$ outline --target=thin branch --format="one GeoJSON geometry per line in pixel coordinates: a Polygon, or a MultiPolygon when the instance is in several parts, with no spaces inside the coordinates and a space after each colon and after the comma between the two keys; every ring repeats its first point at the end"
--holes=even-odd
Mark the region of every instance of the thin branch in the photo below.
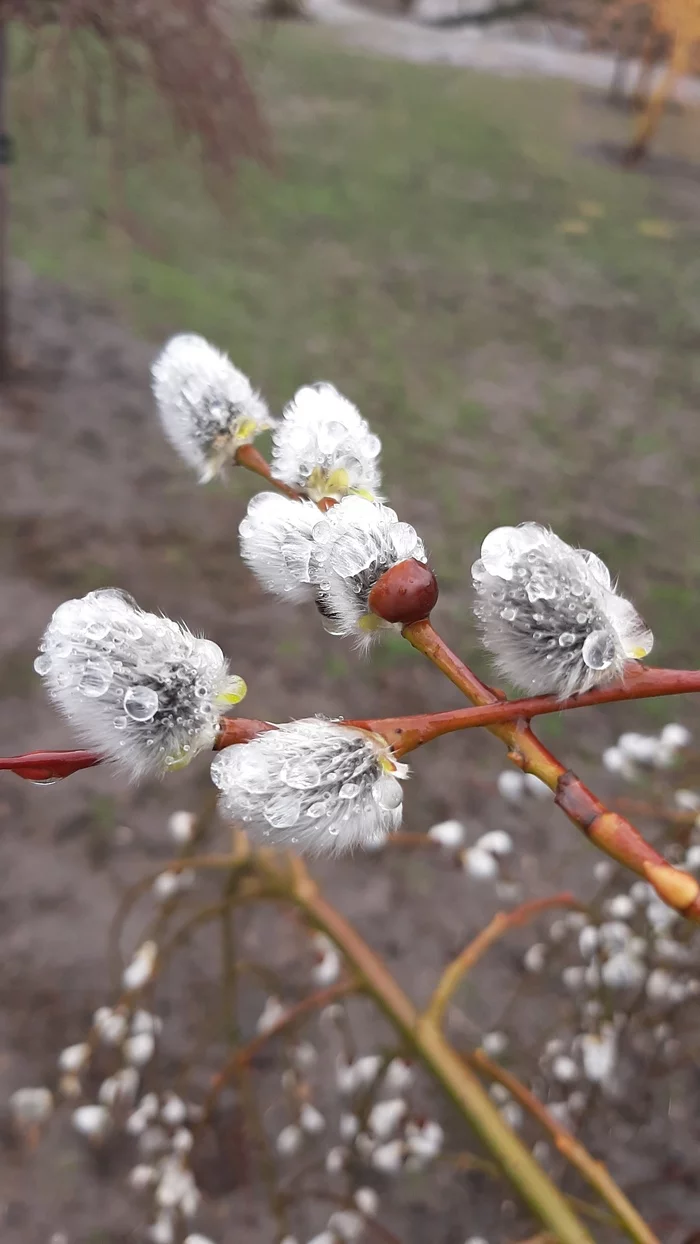
{"type": "Polygon", "coordinates": [[[272,475],[270,465],[254,445],[248,444],[239,447],[235,456],[236,463],[263,478],[269,484],[276,488],[290,498],[296,500],[302,499],[300,493],[272,475]]]}
{"type": "Polygon", "coordinates": [[[465,1064],[436,1027],[421,1022],[418,1012],[386,967],[354,929],[322,896],[308,874],[281,876],[269,867],[270,886],[276,885],[279,897],[291,898],[306,914],[309,920],[335,942],[350,965],[355,969],[365,989],[375,1000],[407,1043],[418,1055],[498,1161],[506,1176],[543,1224],[554,1231],[560,1244],[592,1244],[591,1236],[552,1181],[503,1119],[475,1076],[465,1073],[465,1064]]]}
{"type": "Polygon", "coordinates": [[[277,1022],[235,1051],[217,1074],[213,1077],[204,1107],[204,1118],[208,1115],[217,1097],[228,1082],[237,1075],[242,1067],[250,1064],[254,1057],[272,1038],[285,1031],[307,1015],[357,991],[356,984],[346,981],[340,982],[311,994],[286,1010],[277,1022]]]}
{"type": "Polygon", "coordinates": [[[611,1210],[629,1238],[637,1244],[660,1244],[659,1240],[644,1221],[612,1178],[603,1163],[595,1160],[568,1130],[552,1117],[544,1105],[511,1073],[489,1058],[482,1049],[463,1055],[468,1063],[503,1085],[511,1094],[548,1132],[558,1150],[579,1172],[596,1191],[611,1210]]]}
{"type": "Polygon", "coordinates": [[[525,903],[508,912],[498,912],[490,922],[446,967],[421,1018],[422,1022],[431,1023],[438,1027],[442,1026],[446,1008],[463,978],[475,965],[488,949],[511,929],[523,924],[547,910],[558,907],[573,907],[583,909],[572,893],[566,892],[557,895],[525,903]]]}
{"type": "MultiPolygon", "coordinates": [[[[610,811],[581,781],[572,771],[566,769],[534,735],[524,717],[516,721],[501,721],[486,727],[508,747],[509,758],[524,771],[535,775],[554,792],[555,802],[593,844],[646,880],[666,904],[694,923],[700,923],[700,884],[695,877],[671,865],[647,842],[633,825],[617,813],[610,811]]],[[[428,619],[405,627],[403,633],[412,645],[422,652],[457,686],[478,706],[503,706],[502,696],[488,687],[452,652],[433,628],[428,619]]],[[[642,679],[647,675],[668,675],[669,671],[641,671],[635,676],[642,679]]],[[[665,686],[670,680],[662,676],[659,682],[665,686]]],[[[521,703],[538,703],[539,698],[521,703]]],[[[618,699],[625,699],[625,694],[617,694],[618,699]]],[[[694,676],[700,685],[700,673],[694,676]]],[[[512,711],[512,703],[507,705],[507,711],[512,711]]]]}

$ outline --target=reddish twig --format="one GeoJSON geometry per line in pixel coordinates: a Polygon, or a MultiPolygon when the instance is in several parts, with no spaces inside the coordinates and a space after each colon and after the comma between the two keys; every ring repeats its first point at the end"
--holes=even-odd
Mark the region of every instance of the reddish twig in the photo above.
{"type": "MultiPolygon", "coordinates": [[[[571,770],[566,769],[531,731],[527,715],[514,720],[504,720],[497,715],[486,728],[508,746],[509,757],[519,768],[540,778],[554,792],[555,802],[593,844],[649,882],[662,900],[680,914],[696,923],[700,923],[700,884],[695,877],[671,865],[646,841],[635,827],[618,814],[607,809],[571,770]]],[[[504,702],[501,696],[485,685],[447,646],[428,620],[404,626],[403,635],[439,668],[478,706],[499,709],[506,703],[506,713],[511,715],[518,706],[527,705],[529,711],[544,699],[552,710],[552,697],[536,697],[532,700],[504,702]]],[[[636,679],[651,675],[662,688],[672,682],[673,671],[651,671],[641,668],[630,685],[634,687],[636,679]]],[[[624,685],[614,689],[616,699],[635,698],[625,693],[624,685]]],[[[694,690],[700,687],[700,672],[688,676],[694,690]]],[[[576,704],[585,698],[574,697],[576,704]]],[[[676,681],[673,694],[680,688],[676,681]]]]}

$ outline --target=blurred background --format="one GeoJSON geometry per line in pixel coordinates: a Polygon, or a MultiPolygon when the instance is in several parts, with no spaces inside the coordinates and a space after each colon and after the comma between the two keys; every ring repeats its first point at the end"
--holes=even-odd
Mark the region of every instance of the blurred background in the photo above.
{"type": "MultiPolygon", "coordinates": [[[[278,412],[300,384],[328,379],[355,403],[382,438],[385,487],[392,506],[423,535],[441,584],[436,621],[447,640],[489,678],[472,622],[469,567],[492,526],[536,519],[603,557],[656,633],[656,663],[693,665],[700,595],[700,352],[700,81],[692,72],[700,9],[686,2],[682,30],[671,5],[604,4],[601,0],[367,0],[269,0],[254,12],[231,0],[110,0],[37,4],[1,5],[3,115],[3,287],[10,332],[0,399],[0,725],[3,754],[72,743],[67,730],[45,701],[32,665],[40,635],[59,601],[110,584],[218,641],[249,685],[245,714],[275,720],[321,712],[355,717],[450,707],[459,697],[408,645],[392,635],[365,660],[320,630],[314,611],[278,608],[240,564],[236,529],[256,484],[243,472],[199,488],[162,438],[149,391],[149,362],[166,337],[181,330],[200,332],[231,355],[278,412]],[[669,69],[684,76],[656,127],[654,88],[669,69]]],[[[198,808],[209,786],[206,764],[168,781],[127,790],[107,772],[93,770],[46,790],[5,777],[0,792],[0,1090],[51,1079],[56,1049],[79,1037],[109,988],[106,952],[110,921],[126,885],[170,854],[164,825],[171,810],[198,808]]],[[[401,853],[321,866],[329,893],[417,996],[499,904],[491,886],[401,853]]],[[[589,885],[594,853],[546,803],[512,813],[494,791],[503,756],[490,737],[445,739],[417,757],[405,812],[412,831],[456,816],[474,837],[490,827],[514,830],[532,893],[589,885]]],[[[133,1238],[132,1209],[119,1181],[124,1155],[96,1161],[58,1131],[30,1165],[9,1146],[0,1168],[0,1239],[11,1244],[120,1244],[133,1238]]],[[[597,1138],[665,1241],[688,1243],[700,1217],[696,1183],[700,1136],[691,1114],[655,1123],[640,1098],[597,1138]]],[[[386,1218],[404,1244],[461,1244],[470,1233],[506,1241],[500,1196],[468,1177],[398,1191],[386,1218]]],[[[653,732],[672,719],[694,726],[693,704],[662,700],[543,719],[536,732],[605,795],[615,788],[599,759],[624,728],[653,732]]],[[[220,1240],[273,1244],[235,1153],[215,1188],[220,1240]]],[[[511,945],[498,950],[470,1005],[482,1017],[496,988],[518,981],[519,959],[511,945]]],[[[170,986],[174,1052],[207,966],[193,956],[194,984],[170,986]]],[[[526,1044],[536,1008],[524,1006],[520,1028],[526,1044]]]]}

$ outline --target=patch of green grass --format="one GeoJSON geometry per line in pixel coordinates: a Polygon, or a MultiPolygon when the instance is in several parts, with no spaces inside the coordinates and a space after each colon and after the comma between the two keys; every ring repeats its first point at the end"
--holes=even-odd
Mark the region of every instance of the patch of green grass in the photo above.
{"type": "MultiPolygon", "coordinates": [[[[674,185],[593,161],[582,144],[623,136],[628,121],[584,100],[579,89],[556,81],[508,80],[441,66],[416,66],[339,51],[329,31],[287,26],[277,29],[262,69],[252,36],[248,50],[260,99],[273,125],[279,161],[275,175],[250,167],[239,179],[230,212],[222,214],[205,194],[193,152],[170,141],[162,105],[137,86],[128,103],[132,124],[126,192],[130,209],[157,241],[157,254],[138,248],[110,220],[108,141],[87,140],[78,117],[58,95],[48,126],[18,126],[19,159],[13,173],[13,249],[38,271],[114,300],[137,330],[157,340],[177,329],[199,330],[227,348],[278,408],[305,380],[331,379],[361,407],[384,439],[386,488],[402,515],[419,523],[442,578],[442,608],[456,639],[468,643],[467,575],[483,534],[494,525],[535,517],[607,557],[661,636],[664,659],[691,660],[700,575],[700,507],[693,504],[700,469],[699,376],[695,343],[700,325],[700,257],[698,217],[674,185]],[[676,236],[669,242],[640,236],[638,222],[658,215],[672,218],[676,236]],[[578,217],[582,200],[597,203],[600,213],[581,236],[561,232],[561,222],[578,217]]],[[[685,130],[679,120],[671,136],[678,152],[685,130]]]]}

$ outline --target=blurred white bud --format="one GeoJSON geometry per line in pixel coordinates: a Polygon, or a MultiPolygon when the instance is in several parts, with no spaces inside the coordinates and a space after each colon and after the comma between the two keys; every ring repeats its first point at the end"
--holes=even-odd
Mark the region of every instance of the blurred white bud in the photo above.
{"type": "Polygon", "coordinates": [[[541,973],[544,969],[546,963],[547,947],[542,943],[535,943],[529,947],[524,956],[523,963],[526,971],[535,974],[541,973]]]}
{"type": "Polygon", "coordinates": [[[347,1209],[333,1212],[330,1216],[328,1222],[329,1228],[336,1233],[340,1240],[349,1244],[353,1241],[358,1240],[365,1230],[365,1223],[361,1214],[356,1211],[347,1209]]]}
{"type": "Polygon", "coordinates": [[[374,1149],[371,1156],[371,1165],[387,1174],[397,1173],[401,1168],[403,1160],[404,1146],[402,1140],[393,1140],[374,1149]]]}
{"type": "Polygon", "coordinates": [[[313,1238],[308,1241],[308,1244],[338,1244],[338,1238],[335,1232],[331,1230],[325,1230],[320,1233],[316,1234],[313,1238]]]}
{"type": "Polygon", "coordinates": [[[284,411],[283,418],[276,426],[273,436],[272,475],[317,502],[327,497],[337,500],[354,493],[380,501],[381,480],[378,463],[381,446],[379,438],[373,434],[355,406],[328,383],[320,383],[299,389],[284,411]]]}
{"type": "Polygon", "coordinates": [[[616,920],[626,921],[632,918],[636,910],[634,900],[627,894],[618,894],[611,899],[606,905],[607,914],[611,917],[616,920]]]}
{"type": "Polygon", "coordinates": [[[673,978],[669,972],[661,968],[656,968],[649,975],[646,985],[646,992],[649,999],[655,1001],[662,1001],[668,998],[672,988],[673,978]]]}
{"type": "Polygon", "coordinates": [[[593,926],[589,925],[580,930],[578,942],[581,955],[584,959],[588,959],[595,954],[598,944],[599,937],[597,928],[593,926]]]}
{"type": "Polygon", "coordinates": [[[212,779],[221,791],[220,805],[224,815],[244,824],[248,833],[255,839],[314,855],[343,853],[400,827],[403,796],[400,781],[408,776],[408,766],[394,759],[388,743],[378,734],[314,717],[291,722],[261,734],[248,743],[229,747],[219,752],[211,767],[212,779]]]}
{"type": "Polygon", "coordinates": [[[142,1008],[135,1011],[132,1017],[131,1024],[131,1035],[148,1034],[155,1037],[161,1033],[163,1025],[160,1017],[142,1008]]]}
{"type": "Polygon", "coordinates": [[[343,1112],[340,1117],[339,1124],[339,1132],[341,1139],[347,1142],[351,1142],[359,1132],[360,1126],[360,1121],[354,1114],[343,1112]]]}
{"type": "Polygon", "coordinates": [[[132,598],[115,589],[102,589],[64,603],[56,610],[45,633],[35,667],[45,679],[50,695],[87,745],[119,765],[133,779],[150,773],[162,775],[189,762],[199,751],[213,747],[222,709],[244,698],[244,680],[231,675],[220,647],[208,640],[195,637],[184,625],[141,610],[132,598]]]}
{"type": "Polygon", "coordinates": [[[575,1061],[568,1056],[562,1054],[555,1059],[552,1065],[552,1073],[555,1079],[562,1083],[569,1083],[573,1082],[579,1078],[579,1070],[575,1061]]]}
{"type": "Polygon", "coordinates": [[[509,854],[513,848],[513,841],[510,835],[504,831],[498,830],[493,830],[482,835],[475,843],[475,847],[489,852],[494,855],[499,856],[509,854]]]}
{"type": "Polygon", "coordinates": [[[615,866],[611,860],[601,860],[596,862],[593,868],[593,874],[596,880],[600,882],[606,882],[610,880],[614,874],[615,870],[615,866]]]}
{"type": "Polygon", "coordinates": [[[160,1166],[160,1177],[156,1193],[156,1201],[162,1209],[177,1209],[187,1217],[191,1217],[196,1211],[200,1198],[192,1172],[187,1167],[183,1166],[178,1157],[167,1157],[160,1166]]]}
{"type": "Polygon", "coordinates": [[[406,1102],[400,1098],[396,1098],[375,1103],[370,1110],[368,1118],[368,1125],[371,1131],[377,1138],[382,1140],[386,1139],[394,1132],[407,1112],[406,1102]]]}
{"type": "Polygon", "coordinates": [[[196,875],[193,869],[186,868],[177,870],[173,869],[166,870],[157,877],[153,884],[153,892],[156,898],[163,902],[167,901],[178,894],[191,888],[196,880],[196,875]]]}
{"type": "Polygon", "coordinates": [[[168,341],[152,365],[153,392],[165,435],[185,462],[196,470],[201,482],[209,481],[228,463],[234,460],[237,448],[252,441],[256,436],[274,423],[262,398],[253,390],[247,377],[234,366],[228,356],[211,345],[203,337],[193,334],[179,334],[168,341]]]}
{"type": "Polygon", "coordinates": [[[687,869],[696,870],[700,867],[700,844],[689,847],[684,860],[684,865],[687,869]]]}
{"type": "Polygon", "coordinates": [[[111,1117],[109,1111],[102,1105],[83,1105],[73,1112],[72,1123],[76,1131],[93,1141],[100,1141],[105,1137],[111,1126],[111,1117]]]}
{"type": "Polygon", "coordinates": [[[129,1173],[128,1180],[129,1185],[136,1190],[142,1190],[152,1186],[157,1181],[158,1173],[155,1167],[144,1164],[139,1164],[133,1168],[129,1173]]]}
{"type": "Polygon", "coordinates": [[[299,1118],[300,1124],[302,1129],[310,1134],[319,1134],[324,1130],[326,1125],[324,1117],[318,1109],[309,1103],[304,1103],[301,1108],[299,1118]]]}
{"type": "Polygon", "coordinates": [[[585,982],[585,970],[582,966],[576,965],[570,965],[563,969],[561,975],[562,981],[567,989],[573,992],[580,990],[585,982]]]}
{"type": "Polygon", "coordinates": [[[172,1212],[164,1210],[157,1217],[155,1221],[147,1230],[147,1237],[152,1244],[174,1244],[175,1238],[175,1229],[172,1212]]]}
{"type": "Polygon", "coordinates": [[[680,810],[692,812],[697,812],[700,808],[700,794],[692,790],[680,789],[674,792],[674,801],[676,805],[680,810]]]}
{"type": "Polygon", "coordinates": [[[457,820],[452,819],[441,822],[434,825],[428,830],[428,838],[442,846],[449,848],[455,848],[463,844],[464,838],[464,826],[457,820]]]}
{"type": "Polygon", "coordinates": [[[138,1091],[139,1081],[139,1074],[134,1067],[123,1067],[102,1082],[98,1092],[98,1101],[107,1107],[112,1108],[118,1104],[131,1104],[135,1098],[138,1091]]]}
{"type": "Polygon", "coordinates": [[[303,1134],[300,1128],[295,1124],[289,1124],[282,1129],[278,1135],[276,1141],[276,1147],[279,1154],[286,1157],[292,1156],[299,1151],[303,1142],[303,1134]]]}
{"type": "Polygon", "coordinates": [[[311,1042],[307,1040],[302,1040],[296,1045],[291,1052],[291,1058],[294,1065],[299,1071],[305,1072],[310,1070],[316,1063],[318,1059],[318,1052],[311,1042]]]}
{"type": "Polygon", "coordinates": [[[348,1152],[343,1146],[336,1146],[327,1151],[324,1164],[327,1173],[332,1174],[340,1173],[345,1167],[348,1156],[348,1152]]]}
{"type": "Polygon", "coordinates": [[[256,1024],[256,1031],[260,1034],[270,1031],[273,1028],[281,1021],[286,1014],[286,1009],[276,997],[269,996],[256,1024]]]}
{"type": "Polygon", "coordinates": [[[93,1024],[97,1035],[103,1044],[109,1046],[115,1046],[120,1045],[126,1035],[128,1024],[127,1016],[122,1012],[106,1006],[98,1008],[93,1015],[93,1024]]]}
{"type": "Polygon", "coordinates": [[[569,932],[569,928],[565,920],[559,919],[553,921],[549,928],[548,936],[551,942],[557,944],[563,942],[567,937],[569,932]]]}
{"type": "Polygon", "coordinates": [[[333,984],[340,976],[342,961],[334,947],[326,952],[318,963],[311,969],[311,978],[316,985],[323,987],[333,984]]]}
{"type": "Polygon", "coordinates": [[[438,1156],[444,1145],[444,1132],[441,1126],[434,1120],[425,1120],[421,1123],[408,1123],[405,1130],[406,1147],[411,1156],[426,1162],[438,1156]]]}
{"type": "Polygon", "coordinates": [[[58,1057],[58,1067],[60,1071],[71,1073],[75,1073],[81,1071],[88,1063],[90,1059],[91,1053],[90,1045],[86,1042],[76,1044],[72,1045],[62,1050],[58,1057]]]}
{"type": "Polygon", "coordinates": [[[522,799],[525,793],[526,787],[523,773],[516,769],[509,769],[501,772],[497,779],[497,788],[499,793],[504,800],[511,803],[519,803],[522,799]]]}
{"type": "Polygon", "coordinates": [[[191,1151],[194,1143],[194,1135],[188,1128],[180,1127],[175,1132],[172,1139],[173,1150],[177,1154],[183,1156],[191,1151]]]}
{"type": "Polygon", "coordinates": [[[610,1025],[606,1025],[599,1034],[582,1034],[579,1044],[585,1077],[593,1083],[601,1083],[609,1079],[615,1067],[617,1059],[617,1039],[615,1031],[610,1025]]]}
{"type": "Polygon", "coordinates": [[[602,965],[601,972],[602,979],[607,986],[612,989],[635,988],[642,984],[646,976],[646,969],[644,964],[635,956],[624,950],[614,954],[602,965]]]}
{"type": "Polygon", "coordinates": [[[122,983],[124,988],[129,991],[135,991],[144,987],[151,979],[154,973],[158,956],[158,947],[154,941],[147,941],[137,949],[131,961],[122,974],[122,983]]]}
{"type": "Polygon", "coordinates": [[[627,732],[622,734],[618,740],[617,746],[627,760],[644,765],[653,764],[657,753],[659,744],[657,738],[650,736],[646,736],[636,732],[627,732]]]}
{"type": "Polygon", "coordinates": [[[548,529],[531,522],[515,527],[502,527],[490,532],[483,542],[480,559],[471,568],[478,599],[475,608],[486,647],[495,655],[500,671],[527,693],[553,692],[565,697],[622,676],[627,658],[643,658],[650,650],[654,639],[629,601],[618,595],[607,568],[597,555],[571,547],[548,529]]]}
{"type": "Polygon", "coordinates": [[[136,1068],[146,1065],[152,1058],[155,1050],[155,1042],[153,1036],[148,1033],[142,1033],[127,1039],[124,1043],[123,1050],[125,1060],[136,1068]]]}
{"type": "Polygon", "coordinates": [[[184,845],[190,843],[193,839],[197,821],[196,815],[190,811],[182,810],[178,810],[171,815],[168,821],[168,831],[173,840],[179,844],[184,845]]]}
{"type": "Polygon", "coordinates": [[[669,723],[663,727],[661,734],[661,739],[662,743],[674,750],[679,750],[688,747],[692,741],[692,735],[688,728],[683,725],[676,723],[669,723]]]}
{"type": "MultiPolygon", "coordinates": [[[[187,1236],[184,1241],[184,1244],[214,1244],[210,1237],[206,1237],[198,1232],[187,1236]]],[[[286,1239],[287,1244],[296,1244],[292,1237],[287,1236],[286,1239]]],[[[284,1239],[280,1244],[285,1244],[284,1239]]]]}
{"type": "Polygon", "coordinates": [[[353,1068],[355,1090],[371,1086],[382,1068],[383,1060],[380,1055],[364,1055],[354,1061],[353,1068]]]}
{"type": "Polygon", "coordinates": [[[9,1109],[15,1123],[19,1128],[30,1128],[43,1126],[51,1116],[54,1106],[53,1096],[49,1089],[44,1087],[24,1087],[13,1092],[9,1099],[9,1109]]]}
{"type": "Polygon", "coordinates": [[[475,846],[462,852],[461,859],[464,870],[470,876],[478,880],[490,880],[497,876],[499,867],[496,858],[490,852],[475,846]]]}
{"type": "Polygon", "coordinates": [[[169,1090],[165,1095],[163,1104],[160,1111],[160,1118],[168,1125],[174,1127],[178,1127],[184,1123],[188,1115],[187,1105],[179,1096],[169,1090]]]}
{"type": "Polygon", "coordinates": [[[413,1068],[410,1063],[401,1058],[395,1058],[388,1065],[384,1079],[384,1086],[388,1091],[399,1093],[405,1090],[412,1084],[414,1077],[414,1073],[413,1068]]]}
{"type": "Polygon", "coordinates": [[[498,1082],[495,1082],[490,1085],[488,1092],[490,1097],[499,1104],[503,1104],[511,1099],[510,1091],[503,1085],[498,1082]]]}
{"type": "Polygon", "coordinates": [[[508,1047],[508,1039],[505,1033],[498,1031],[494,1031],[485,1034],[482,1039],[481,1046],[487,1055],[496,1058],[501,1057],[505,1052],[508,1047]]]}
{"type": "Polygon", "coordinates": [[[380,1203],[379,1195],[374,1189],[367,1187],[359,1187],[354,1194],[354,1199],[355,1203],[362,1213],[371,1218],[375,1217],[378,1212],[380,1203]]]}

